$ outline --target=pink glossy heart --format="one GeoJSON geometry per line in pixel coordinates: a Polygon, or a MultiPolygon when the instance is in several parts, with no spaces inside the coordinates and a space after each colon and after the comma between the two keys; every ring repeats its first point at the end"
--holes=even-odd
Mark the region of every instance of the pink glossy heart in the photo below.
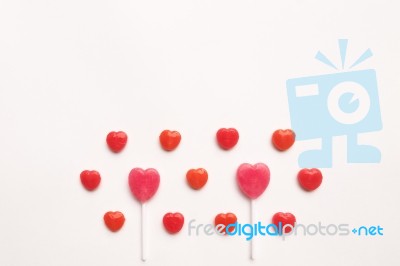
{"type": "Polygon", "coordinates": [[[135,168],[130,171],[129,177],[129,186],[132,193],[142,204],[152,198],[157,191],[159,186],[160,180],[159,174],[156,169],[151,168],[144,170],[140,168],[135,168]]]}
{"type": "Polygon", "coordinates": [[[259,197],[265,190],[267,188],[270,181],[270,171],[267,165],[260,163],[253,165],[246,163],[240,165],[237,171],[237,181],[240,189],[247,197],[251,199],[255,199],[259,197]]]}

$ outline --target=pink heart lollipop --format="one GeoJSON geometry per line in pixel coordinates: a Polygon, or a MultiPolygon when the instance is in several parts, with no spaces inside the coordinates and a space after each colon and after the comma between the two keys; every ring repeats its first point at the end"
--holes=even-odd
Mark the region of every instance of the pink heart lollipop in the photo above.
{"type": "MultiPolygon", "coordinates": [[[[244,195],[250,199],[250,224],[255,224],[254,213],[254,199],[256,199],[265,191],[269,184],[270,180],[270,172],[268,166],[262,163],[258,163],[254,165],[246,163],[240,165],[237,171],[237,182],[241,191],[242,191],[244,195]]],[[[251,259],[255,259],[254,252],[254,244],[252,239],[250,243],[251,247],[250,254],[251,259]]]]}
{"type": "Polygon", "coordinates": [[[145,203],[153,197],[157,191],[159,186],[160,180],[160,176],[156,169],[151,168],[144,170],[140,168],[133,168],[130,173],[128,180],[130,189],[132,193],[139,202],[141,202],[141,219],[142,217],[141,226],[141,242],[142,252],[141,256],[143,261],[145,261],[147,257],[146,250],[146,230],[145,226],[146,222],[145,207],[145,203]]]}
{"type": "Polygon", "coordinates": [[[160,177],[158,171],[152,168],[144,170],[140,168],[135,168],[130,171],[129,177],[129,186],[132,193],[138,200],[142,203],[146,202],[154,196],[158,189],[160,181],[160,177]]]}
{"type": "Polygon", "coordinates": [[[247,163],[243,163],[245,164],[240,165],[237,171],[237,181],[240,189],[248,198],[253,199],[257,198],[264,192],[268,185],[270,180],[270,173],[269,169],[266,165],[262,163],[258,163],[253,166],[253,165],[247,163]]]}

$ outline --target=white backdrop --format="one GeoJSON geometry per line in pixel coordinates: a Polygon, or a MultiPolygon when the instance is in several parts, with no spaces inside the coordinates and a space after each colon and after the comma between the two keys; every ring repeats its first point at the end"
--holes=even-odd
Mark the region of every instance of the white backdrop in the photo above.
{"type": "Polygon", "coordinates": [[[400,57],[400,5],[395,1],[304,1],[225,1],[221,0],[183,1],[85,0],[55,1],[0,0],[0,265],[193,265],[400,265],[398,244],[400,217],[398,211],[400,178],[398,166],[400,77],[398,73],[400,57]],[[270,136],[276,128],[290,128],[285,82],[290,78],[333,72],[312,57],[320,49],[338,63],[340,59],[336,43],[338,38],[349,38],[349,61],[370,47],[375,56],[360,65],[361,69],[375,68],[377,73],[383,124],[383,131],[365,135],[361,139],[381,148],[382,163],[349,165],[345,161],[345,138],[334,139],[334,168],[323,169],[324,180],[320,188],[311,194],[301,191],[296,180],[298,154],[313,145],[313,141],[296,144],[289,152],[277,153],[270,144],[270,136]],[[293,237],[286,240],[268,237],[255,239],[257,260],[249,261],[249,243],[239,237],[188,237],[186,223],[180,235],[169,236],[160,223],[165,212],[182,211],[187,221],[194,218],[200,223],[211,223],[216,213],[232,211],[243,224],[249,220],[249,202],[240,194],[235,181],[235,170],[241,162],[266,162],[272,172],[270,187],[256,203],[257,220],[268,222],[276,211],[292,212],[300,223],[348,223],[352,225],[381,225],[384,229],[384,237],[293,237]],[[149,259],[145,264],[140,259],[140,207],[128,191],[127,176],[132,167],[156,167],[161,175],[160,189],[148,205],[149,259]],[[221,151],[215,143],[215,131],[221,127],[236,127],[240,134],[239,144],[230,152],[221,151]],[[128,146],[118,156],[109,152],[105,143],[106,134],[112,130],[125,130],[129,136],[128,146]],[[159,148],[158,135],[164,129],[176,129],[182,133],[182,142],[176,151],[168,154],[159,148]],[[204,166],[209,172],[209,181],[202,191],[192,191],[185,182],[186,170],[204,166]],[[103,177],[99,190],[92,193],[85,191],[79,182],[79,173],[85,169],[97,169],[103,177]],[[108,210],[124,211],[127,221],[119,233],[111,233],[105,227],[101,217],[108,210]]]}

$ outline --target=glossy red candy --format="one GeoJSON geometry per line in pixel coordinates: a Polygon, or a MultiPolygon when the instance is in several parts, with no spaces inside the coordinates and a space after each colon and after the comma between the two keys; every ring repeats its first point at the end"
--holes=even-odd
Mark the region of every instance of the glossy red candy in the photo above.
{"type": "Polygon", "coordinates": [[[295,134],[291,129],[287,129],[285,130],[279,129],[274,132],[272,136],[272,142],[276,149],[283,151],[287,150],[294,144],[295,140],[295,134]]]}
{"type": "Polygon", "coordinates": [[[80,179],[82,184],[86,189],[90,191],[94,190],[99,186],[101,179],[100,173],[94,170],[90,171],[91,170],[83,170],[80,175],[80,179]]]}
{"type": "Polygon", "coordinates": [[[300,170],[298,174],[298,181],[302,188],[308,191],[312,191],[316,189],[321,185],[323,177],[321,171],[318,169],[314,168],[310,169],[305,168],[301,170],[300,170]]]}
{"type": "MultiPolygon", "coordinates": [[[[227,214],[221,213],[217,215],[214,220],[214,226],[223,225],[223,226],[220,231],[219,229],[221,228],[216,228],[218,229],[220,233],[226,234],[225,228],[230,224],[233,224],[237,222],[237,218],[235,214],[231,213],[225,213],[227,214]]],[[[235,229],[234,227],[230,227],[227,231],[231,232],[235,229]]]]}
{"type": "Polygon", "coordinates": [[[120,131],[116,132],[112,131],[107,136],[106,140],[107,144],[111,151],[115,152],[116,153],[120,152],[126,145],[128,137],[126,133],[122,131],[120,131]]]}
{"type": "Polygon", "coordinates": [[[110,211],[106,213],[105,214],[103,218],[105,223],[105,224],[108,228],[110,231],[115,232],[121,229],[124,224],[125,220],[124,214],[118,211],[114,212],[110,211]]]}
{"type": "Polygon", "coordinates": [[[284,233],[289,233],[293,230],[292,229],[291,227],[286,227],[284,228],[284,226],[288,224],[294,227],[296,220],[295,216],[293,214],[289,213],[277,212],[272,218],[272,223],[275,224],[279,231],[284,229],[284,233]]]}
{"type": "Polygon", "coordinates": [[[186,176],[189,186],[196,190],[198,190],[200,189],[207,183],[208,179],[208,174],[206,170],[202,168],[197,168],[199,169],[191,169],[187,172],[186,176]]]}
{"type": "Polygon", "coordinates": [[[165,228],[169,233],[173,234],[177,233],[182,229],[184,222],[184,217],[181,213],[177,212],[178,213],[166,213],[163,218],[163,223],[165,228]]]}
{"type": "Polygon", "coordinates": [[[167,151],[171,151],[177,148],[181,140],[181,136],[179,132],[177,131],[163,130],[165,131],[162,131],[159,137],[159,140],[162,148],[167,151]]]}
{"type": "Polygon", "coordinates": [[[229,150],[231,149],[237,144],[239,139],[239,135],[238,131],[234,128],[222,128],[218,130],[216,135],[217,141],[220,147],[225,150],[229,150]]]}

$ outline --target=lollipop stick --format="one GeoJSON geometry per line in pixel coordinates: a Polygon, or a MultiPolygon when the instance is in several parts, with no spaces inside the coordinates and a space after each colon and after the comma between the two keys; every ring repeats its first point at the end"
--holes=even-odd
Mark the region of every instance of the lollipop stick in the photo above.
{"type": "MultiPolygon", "coordinates": [[[[250,201],[250,223],[253,227],[253,223],[255,222],[254,215],[254,201],[252,198],[250,201]]],[[[254,236],[250,241],[250,257],[253,261],[255,259],[254,252],[254,236]]]]}
{"type": "Polygon", "coordinates": [[[141,257],[142,261],[146,261],[147,257],[146,240],[146,227],[145,229],[146,222],[145,203],[142,203],[141,206],[141,257]]]}

